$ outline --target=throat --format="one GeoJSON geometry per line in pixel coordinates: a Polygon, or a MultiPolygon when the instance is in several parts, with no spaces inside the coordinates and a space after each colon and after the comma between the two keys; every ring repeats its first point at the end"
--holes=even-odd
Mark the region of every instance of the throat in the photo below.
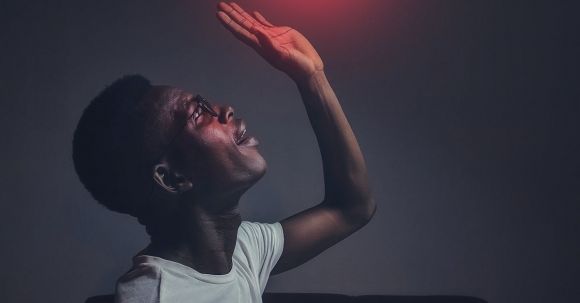
{"type": "Polygon", "coordinates": [[[232,258],[236,245],[238,229],[241,223],[241,217],[237,209],[227,212],[213,214],[203,211],[192,209],[186,213],[182,213],[181,224],[176,225],[180,229],[166,232],[172,234],[160,235],[161,237],[152,238],[152,242],[142,253],[153,255],[188,266],[201,273],[219,275],[230,273],[233,265],[232,258]],[[163,239],[174,239],[169,242],[163,241],[163,239]]]}

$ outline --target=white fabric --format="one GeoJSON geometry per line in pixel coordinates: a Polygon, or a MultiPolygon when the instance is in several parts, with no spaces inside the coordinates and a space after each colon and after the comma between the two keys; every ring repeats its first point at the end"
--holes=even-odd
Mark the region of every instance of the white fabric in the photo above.
{"type": "Polygon", "coordinates": [[[261,296],[264,290],[271,271],[279,259],[283,249],[284,240],[282,227],[280,223],[267,224],[243,221],[238,230],[236,246],[233,255],[233,264],[232,269],[229,273],[222,275],[214,275],[201,273],[189,267],[179,263],[153,256],[143,255],[138,255],[133,258],[133,268],[117,280],[115,302],[120,303],[186,303],[191,302],[202,303],[231,302],[248,303],[262,302],[261,296]]]}

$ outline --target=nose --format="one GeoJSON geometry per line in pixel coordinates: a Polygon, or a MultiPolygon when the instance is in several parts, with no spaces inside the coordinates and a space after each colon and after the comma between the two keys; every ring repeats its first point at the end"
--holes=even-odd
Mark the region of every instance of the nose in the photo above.
{"type": "Polygon", "coordinates": [[[230,120],[233,118],[234,114],[234,110],[232,106],[226,105],[222,105],[224,106],[220,106],[219,117],[219,122],[225,124],[227,124],[229,120],[230,120]]]}

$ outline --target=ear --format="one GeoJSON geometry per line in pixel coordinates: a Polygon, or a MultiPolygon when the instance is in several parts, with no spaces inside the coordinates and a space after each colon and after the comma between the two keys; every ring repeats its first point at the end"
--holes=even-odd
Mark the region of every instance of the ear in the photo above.
{"type": "Polygon", "coordinates": [[[190,181],[184,176],[171,169],[168,164],[164,163],[160,163],[155,166],[153,172],[153,178],[158,185],[166,191],[172,193],[182,193],[192,189],[194,184],[190,181]]]}

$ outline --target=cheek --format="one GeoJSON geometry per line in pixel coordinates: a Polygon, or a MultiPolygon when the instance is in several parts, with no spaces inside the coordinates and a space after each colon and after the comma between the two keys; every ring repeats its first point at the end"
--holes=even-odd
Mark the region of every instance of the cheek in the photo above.
{"type": "Polygon", "coordinates": [[[184,143],[190,151],[195,153],[198,157],[202,157],[214,155],[215,153],[225,149],[227,146],[232,145],[232,136],[223,129],[217,127],[203,126],[191,131],[185,138],[184,143]]]}
{"type": "Polygon", "coordinates": [[[232,148],[232,139],[228,137],[225,132],[214,129],[202,129],[195,133],[190,133],[181,140],[180,148],[179,152],[181,156],[180,166],[184,167],[189,173],[204,178],[208,177],[206,172],[201,174],[198,172],[204,172],[220,170],[220,166],[223,166],[229,157],[230,151],[232,148]]]}
{"type": "Polygon", "coordinates": [[[199,158],[208,166],[215,170],[221,170],[220,167],[225,168],[234,165],[235,162],[238,155],[237,147],[233,141],[233,138],[222,130],[216,129],[209,129],[200,135],[197,148],[195,149],[199,151],[199,158]]]}
{"type": "Polygon", "coordinates": [[[214,128],[207,128],[199,134],[199,140],[201,144],[209,149],[214,148],[232,145],[233,143],[233,136],[222,129],[214,128]]]}
{"type": "Polygon", "coordinates": [[[189,136],[187,144],[188,146],[184,152],[188,155],[187,166],[189,171],[193,174],[209,180],[229,178],[236,178],[235,175],[242,174],[248,175],[248,171],[261,170],[264,160],[254,148],[243,147],[237,146],[233,140],[233,135],[227,132],[226,128],[214,128],[206,127],[189,136]]]}

